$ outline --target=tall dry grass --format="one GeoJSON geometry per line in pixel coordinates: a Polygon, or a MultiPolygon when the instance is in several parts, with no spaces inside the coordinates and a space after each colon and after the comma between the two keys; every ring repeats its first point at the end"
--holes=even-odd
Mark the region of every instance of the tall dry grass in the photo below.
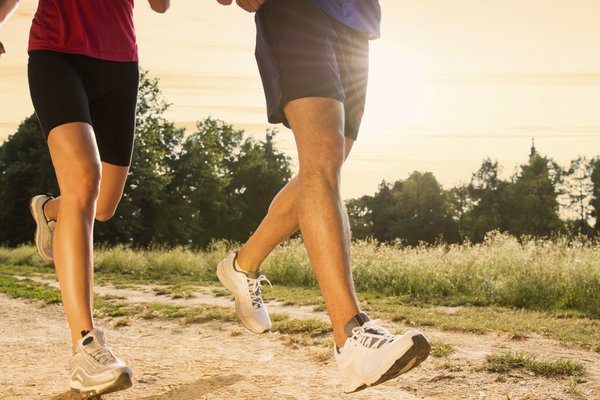
{"type": "MultiPolygon", "coordinates": [[[[372,241],[361,241],[353,243],[353,273],[356,286],[359,291],[375,292],[384,295],[399,296],[399,300],[452,305],[496,305],[522,308],[576,312],[590,317],[600,317],[600,243],[596,241],[559,238],[548,240],[526,239],[520,240],[505,234],[491,233],[482,244],[446,245],[442,244],[407,247],[397,244],[378,244],[372,241]]],[[[215,266],[235,245],[227,242],[215,242],[205,251],[194,251],[181,247],[170,249],[134,250],[125,246],[98,248],[94,255],[97,274],[117,274],[140,280],[201,282],[216,281],[215,266]]],[[[291,240],[275,250],[264,263],[263,270],[273,284],[296,286],[317,286],[303,245],[300,240],[291,240]]],[[[43,268],[43,264],[31,245],[13,249],[0,248],[0,264],[27,265],[43,268]]]]}

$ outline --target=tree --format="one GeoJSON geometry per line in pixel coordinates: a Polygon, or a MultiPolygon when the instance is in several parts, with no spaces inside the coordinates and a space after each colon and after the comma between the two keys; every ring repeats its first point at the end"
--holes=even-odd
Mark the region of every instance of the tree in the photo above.
{"type": "Polygon", "coordinates": [[[562,186],[563,193],[560,197],[562,205],[569,211],[577,216],[574,229],[581,234],[591,234],[592,229],[589,223],[593,210],[591,204],[594,186],[591,177],[593,172],[591,167],[592,162],[582,155],[576,159],[571,161],[570,167],[566,172],[562,186]]]}
{"type": "MultiPolygon", "coordinates": [[[[179,155],[172,163],[173,179],[167,187],[169,206],[162,215],[169,213],[165,221],[165,226],[168,226],[167,232],[180,232],[193,247],[206,246],[213,238],[225,238],[223,225],[231,222],[237,214],[236,210],[231,210],[227,190],[231,182],[230,166],[234,161],[243,136],[243,131],[237,130],[221,121],[209,118],[197,123],[197,131],[188,136],[182,145],[179,155]]],[[[159,241],[171,244],[179,240],[175,234],[169,237],[160,237],[159,241]]]]}
{"type": "Polygon", "coordinates": [[[454,220],[458,223],[458,231],[461,244],[466,238],[466,233],[469,225],[470,211],[473,209],[474,205],[469,193],[469,186],[461,183],[460,185],[450,189],[447,193],[448,197],[448,201],[452,207],[453,215],[454,220]]]}
{"type": "Polygon", "coordinates": [[[415,245],[421,242],[433,243],[440,239],[455,243],[459,240],[457,223],[452,219],[452,212],[447,195],[431,172],[422,173],[415,170],[405,181],[397,181],[390,187],[383,183],[380,187],[380,191],[374,197],[372,207],[373,224],[375,237],[381,241],[388,241],[396,239],[401,239],[410,245],[415,245]]]}
{"type": "Polygon", "coordinates": [[[600,234],[600,158],[596,157],[590,161],[589,165],[590,173],[590,177],[592,184],[592,196],[590,200],[591,212],[591,217],[595,219],[594,228],[596,234],[600,234]]]}
{"type": "Polygon", "coordinates": [[[165,208],[163,215],[165,221],[163,232],[169,233],[156,238],[159,242],[173,244],[183,240],[195,247],[204,247],[216,238],[241,241],[246,239],[252,230],[256,228],[266,213],[270,202],[273,197],[289,179],[291,175],[289,158],[274,148],[275,131],[267,132],[264,141],[257,141],[249,137],[244,138],[244,131],[234,129],[232,125],[210,118],[197,123],[197,131],[189,136],[182,145],[179,155],[172,163],[173,179],[167,187],[169,207],[165,208]]]}
{"type": "Polygon", "coordinates": [[[32,240],[35,227],[28,208],[29,200],[35,195],[48,192],[58,195],[58,187],[46,142],[35,114],[25,119],[19,126],[16,133],[10,136],[0,146],[0,205],[0,227],[0,244],[12,246],[32,240]]]}
{"type": "Polygon", "coordinates": [[[560,167],[552,161],[535,153],[526,165],[522,165],[520,173],[515,176],[513,184],[508,188],[508,195],[511,211],[509,220],[508,231],[516,236],[529,235],[539,237],[546,237],[561,230],[563,225],[558,214],[559,207],[557,186],[560,182],[562,173],[560,167]]]}
{"type": "Polygon", "coordinates": [[[373,197],[365,195],[357,199],[349,199],[345,204],[347,211],[353,239],[358,240],[366,239],[374,236],[373,225],[373,197]]]}
{"type": "Polygon", "coordinates": [[[499,178],[500,168],[497,161],[485,158],[479,170],[473,174],[472,178],[467,190],[468,196],[472,201],[472,205],[467,214],[463,217],[463,221],[468,220],[468,224],[465,227],[465,235],[475,242],[482,242],[486,233],[493,230],[507,230],[507,211],[505,195],[508,183],[499,178]]]}
{"type": "Polygon", "coordinates": [[[276,149],[274,145],[274,141],[277,131],[267,131],[264,141],[257,141],[249,137],[241,144],[238,156],[231,166],[231,180],[227,191],[232,198],[230,202],[230,210],[236,210],[237,214],[235,224],[228,224],[229,231],[223,233],[227,238],[238,241],[243,241],[248,237],[248,233],[255,230],[267,212],[270,202],[277,193],[291,178],[290,158],[276,149]]]}

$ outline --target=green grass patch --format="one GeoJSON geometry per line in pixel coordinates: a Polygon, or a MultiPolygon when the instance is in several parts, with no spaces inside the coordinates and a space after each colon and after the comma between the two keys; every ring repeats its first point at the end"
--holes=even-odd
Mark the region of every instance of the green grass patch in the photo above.
{"type": "Polygon", "coordinates": [[[272,314],[272,326],[271,331],[276,331],[285,334],[299,334],[310,338],[314,338],[325,335],[330,334],[332,330],[330,324],[317,319],[294,319],[282,314],[272,314]]]}
{"type": "Polygon", "coordinates": [[[262,294],[265,301],[277,301],[281,302],[285,305],[306,306],[323,307],[324,310],[324,303],[320,291],[317,287],[311,287],[307,288],[303,287],[295,287],[279,285],[272,286],[274,287],[267,286],[263,286],[262,294]]]}
{"type": "Polygon", "coordinates": [[[454,349],[452,345],[448,343],[435,339],[430,341],[431,349],[431,356],[439,358],[446,357],[453,353],[454,349]]]}
{"type": "Polygon", "coordinates": [[[20,279],[2,274],[0,274],[0,292],[4,293],[13,298],[22,298],[40,301],[44,304],[56,304],[61,303],[61,295],[59,290],[49,286],[27,279],[20,279]]]}
{"type": "Polygon", "coordinates": [[[489,372],[506,373],[518,369],[526,370],[536,375],[548,377],[563,376],[582,376],[585,372],[585,366],[579,361],[565,359],[551,360],[540,360],[532,355],[524,353],[505,353],[498,355],[487,355],[484,368],[489,372]]]}
{"type": "Polygon", "coordinates": [[[381,304],[378,309],[379,316],[396,321],[420,327],[430,326],[452,331],[460,331],[479,334],[494,332],[503,332],[512,337],[516,331],[522,337],[528,334],[537,334],[569,344],[579,345],[590,348],[595,351],[600,351],[600,321],[596,319],[576,317],[564,318],[547,312],[519,310],[497,307],[465,307],[453,308],[429,306],[418,307],[414,306],[381,304]]]}

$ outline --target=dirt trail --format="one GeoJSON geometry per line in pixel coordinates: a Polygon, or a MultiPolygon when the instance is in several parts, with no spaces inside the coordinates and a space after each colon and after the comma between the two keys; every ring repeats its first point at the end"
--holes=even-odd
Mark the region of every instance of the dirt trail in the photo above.
{"type": "MultiPolygon", "coordinates": [[[[277,333],[255,335],[235,324],[216,322],[197,325],[182,325],[176,321],[132,320],[131,325],[115,328],[111,319],[97,320],[98,326],[104,326],[111,348],[134,369],[134,387],[127,391],[106,396],[102,399],[170,400],[213,399],[428,399],[483,399],[516,400],[585,399],[600,400],[600,354],[537,337],[514,342],[501,335],[473,335],[422,328],[429,337],[442,340],[454,346],[454,353],[449,357],[427,360],[421,367],[397,379],[352,395],[342,394],[337,383],[336,367],[329,350],[316,347],[290,349],[277,333]],[[536,377],[524,372],[493,374],[478,370],[486,355],[507,351],[533,353],[543,358],[559,358],[580,359],[586,366],[588,373],[576,386],[580,394],[568,393],[569,382],[567,378],[552,379],[536,377]]],[[[0,295],[0,399],[75,399],[66,390],[66,364],[69,354],[68,332],[61,306],[41,307],[37,304],[0,295]]],[[[198,293],[191,299],[173,299],[146,291],[97,287],[97,293],[125,296],[131,302],[156,302],[187,305],[203,303],[231,306],[231,299],[198,293]]],[[[288,313],[297,318],[313,317],[325,318],[324,313],[314,313],[307,307],[299,308],[269,303],[272,311],[288,313]]]]}

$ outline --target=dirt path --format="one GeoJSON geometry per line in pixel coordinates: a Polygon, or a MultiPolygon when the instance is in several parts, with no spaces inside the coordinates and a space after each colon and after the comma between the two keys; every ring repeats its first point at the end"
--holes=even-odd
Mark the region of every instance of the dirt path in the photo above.
{"type": "MultiPolygon", "coordinates": [[[[391,382],[350,395],[342,394],[337,384],[336,366],[328,350],[316,347],[289,349],[276,333],[255,335],[235,324],[216,322],[198,325],[182,325],[175,321],[133,320],[130,326],[115,328],[110,319],[96,321],[105,330],[112,347],[134,369],[134,387],[127,391],[102,397],[106,399],[166,400],[217,399],[430,399],[491,399],[512,400],[600,399],[600,354],[541,338],[530,338],[524,341],[512,341],[497,335],[470,335],[423,328],[427,335],[453,345],[455,351],[451,356],[439,359],[431,358],[419,368],[391,382]],[[586,366],[588,373],[576,386],[580,394],[568,393],[569,382],[567,378],[552,379],[536,377],[524,372],[493,374],[479,370],[486,354],[523,351],[536,354],[543,358],[559,358],[580,359],[586,366]]],[[[70,399],[75,397],[66,392],[66,365],[69,347],[66,323],[60,306],[43,307],[26,301],[10,299],[0,293],[0,399],[70,399]]],[[[195,301],[230,306],[231,300],[200,293],[188,300],[174,299],[143,291],[98,287],[97,293],[127,296],[128,301],[142,302],[147,301],[189,305],[195,301]]],[[[309,316],[325,317],[322,313],[313,313],[310,309],[269,304],[273,311],[290,313],[297,318],[309,316]]]]}

